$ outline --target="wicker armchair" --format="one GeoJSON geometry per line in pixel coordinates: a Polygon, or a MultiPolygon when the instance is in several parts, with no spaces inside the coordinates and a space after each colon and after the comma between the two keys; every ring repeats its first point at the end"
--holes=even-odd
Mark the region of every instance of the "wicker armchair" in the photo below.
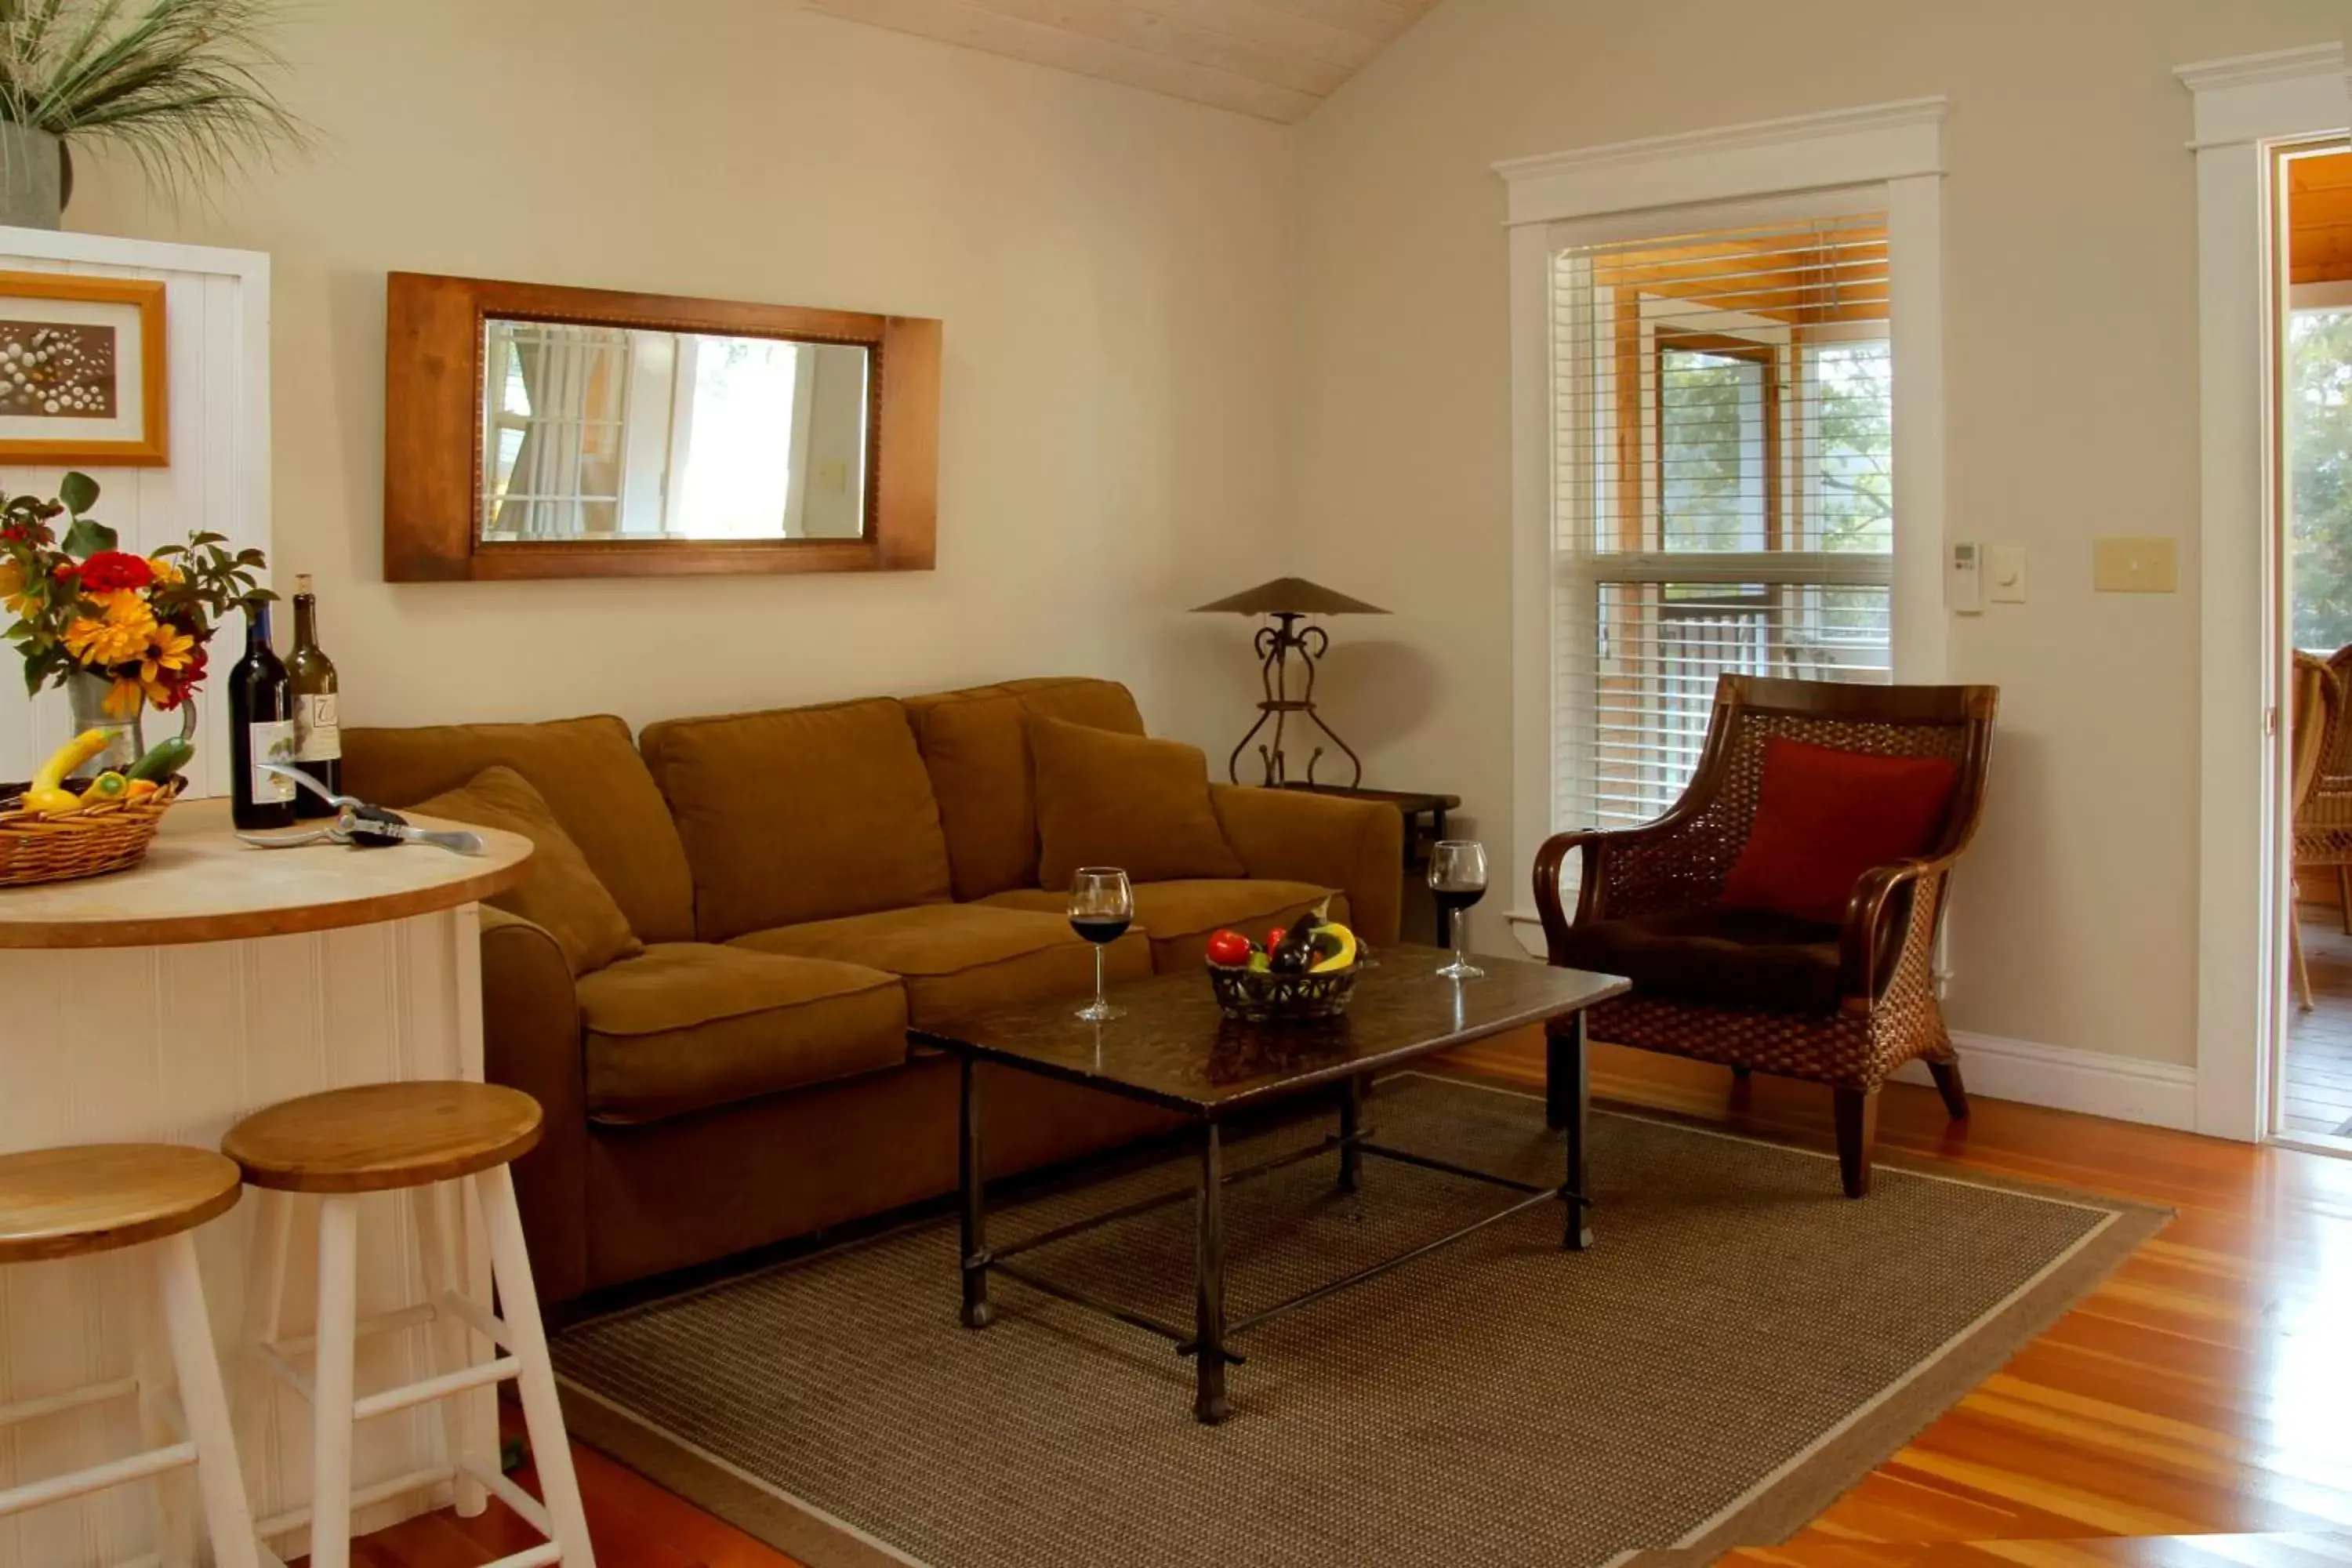
{"type": "Polygon", "coordinates": [[[1974,833],[1980,811],[1998,694],[1994,687],[1883,687],[1722,676],[1703,753],[1685,795],[1662,818],[1633,829],[1567,832],[1547,840],[1536,858],[1534,892],[1552,963],[1632,975],[1634,991],[1590,1011],[1587,1025],[1598,1039],[1830,1085],[1845,1194],[1867,1194],[1879,1086],[1906,1061],[1925,1057],[1952,1117],[1968,1115],[1966,1094],[1937,995],[1932,960],[1952,867],[1974,833]],[[1719,895],[1757,816],[1766,742],[1775,737],[1878,755],[1946,758],[1958,771],[1943,822],[1929,853],[1868,869],[1855,884],[1840,927],[1724,910],[1719,895]],[[1560,874],[1570,854],[1582,856],[1575,920],[1563,913],[1560,874]]]}
{"type": "MultiPolygon", "coordinates": [[[[2352,934],[2352,725],[2345,710],[2352,705],[2340,699],[2352,689],[2352,646],[2346,646],[2324,662],[2339,699],[2328,714],[2320,742],[2316,777],[2310,782],[2307,793],[2298,793],[2294,814],[2294,866],[2333,869],[2336,882],[2340,919],[2347,934],[2352,934]]],[[[2312,656],[2296,654],[2297,666],[2312,656]]]]}
{"type": "MultiPolygon", "coordinates": [[[[2334,664],[2299,650],[2293,655],[2290,734],[2292,820],[2299,865],[2312,805],[2326,749],[2347,728],[2341,722],[2345,702],[2345,688],[2334,664]]],[[[2314,1010],[2315,1003],[2301,936],[2300,891],[2292,876],[2288,879],[2285,915],[2299,1008],[2305,1013],[2314,1010]]],[[[2343,898],[2343,864],[2337,863],[2339,900],[2343,898]]]]}

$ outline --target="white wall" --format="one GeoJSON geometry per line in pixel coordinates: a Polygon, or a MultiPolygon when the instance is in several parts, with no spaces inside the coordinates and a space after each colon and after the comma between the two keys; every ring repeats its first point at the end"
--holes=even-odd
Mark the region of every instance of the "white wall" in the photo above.
{"type": "Polygon", "coordinates": [[[1508,822],[1510,718],[1507,265],[1497,159],[1938,93],[1951,98],[1945,208],[1950,537],[2027,545],[2032,601],[1954,622],[1951,677],[2000,685],[2004,705],[1988,823],[1958,882],[1954,1025],[1994,1036],[2185,1064],[2193,1059],[2198,719],[2196,247],[2189,99],[2170,69],[2190,60],[2341,39],[2352,16],[2342,0],[1815,1],[1776,7],[1718,0],[1610,8],[1553,0],[1448,0],[1330,100],[1303,129],[1297,482],[1305,562],[1347,560],[1346,588],[1401,612],[1376,640],[1354,624],[1331,659],[1328,685],[1343,730],[1368,739],[1382,783],[1459,791],[1498,837],[1508,822]],[[2181,541],[2183,592],[2168,597],[2093,595],[2089,541],[2099,533],[2169,533],[2181,541]]]}
{"type": "Polygon", "coordinates": [[[291,106],[319,129],[318,150],[221,193],[214,211],[154,208],[129,170],[88,160],[68,226],[267,249],[275,265],[275,564],[317,576],[324,639],[342,675],[347,721],[365,724],[617,711],[632,720],[1077,671],[1129,678],[1156,728],[1222,748],[1247,714],[1246,626],[1184,620],[1182,607],[1276,574],[1287,501],[1293,133],[1267,123],[802,12],[781,0],[341,0],[297,10],[284,35],[291,106]],[[935,316],[946,321],[939,565],[933,574],[388,586],[380,580],[384,272],[399,268],[935,316]]]}

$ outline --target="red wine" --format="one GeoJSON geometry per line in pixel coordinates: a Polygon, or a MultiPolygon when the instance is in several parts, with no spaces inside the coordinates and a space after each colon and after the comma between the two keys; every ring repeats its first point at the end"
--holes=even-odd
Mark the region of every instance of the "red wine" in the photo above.
{"type": "Polygon", "coordinates": [[[237,829],[268,831],[293,826],[295,785],[288,779],[261,771],[260,763],[290,763],[296,745],[291,688],[287,669],[272,648],[268,602],[257,600],[247,603],[247,652],[230,672],[228,688],[233,821],[237,829]]]}
{"type": "Polygon", "coordinates": [[[1480,901],[1486,889],[1482,886],[1475,888],[1432,888],[1432,895],[1441,918],[1441,929],[1452,932],[1456,931],[1455,921],[1460,915],[1480,901]]]}
{"type": "Polygon", "coordinates": [[[1070,922],[1075,931],[1087,941],[1099,944],[1106,944],[1115,941],[1128,930],[1131,919],[1123,917],[1090,917],[1072,916],[1070,922]]]}
{"type": "MultiPolygon", "coordinates": [[[[316,603],[307,574],[296,576],[294,645],[285,662],[292,695],[295,732],[294,765],[331,794],[341,794],[337,673],[332,662],[317,642],[316,603]]],[[[313,818],[333,816],[336,807],[314,793],[297,788],[293,805],[298,817],[313,818]]]]}

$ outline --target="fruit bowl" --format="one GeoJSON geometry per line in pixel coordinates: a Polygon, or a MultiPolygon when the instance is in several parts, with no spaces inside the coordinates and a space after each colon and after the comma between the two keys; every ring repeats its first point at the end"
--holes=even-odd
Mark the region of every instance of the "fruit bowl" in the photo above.
{"type": "Polygon", "coordinates": [[[1304,973],[1277,973],[1238,966],[1209,965],[1207,972],[1222,1012],[1229,1018],[1264,1024],[1302,1023],[1338,1017],[1345,1012],[1362,966],[1359,961],[1342,968],[1304,973]]]}

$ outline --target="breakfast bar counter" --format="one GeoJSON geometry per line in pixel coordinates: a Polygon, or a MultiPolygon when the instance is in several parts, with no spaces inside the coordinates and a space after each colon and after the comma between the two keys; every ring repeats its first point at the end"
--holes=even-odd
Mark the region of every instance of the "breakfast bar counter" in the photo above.
{"type": "MultiPolygon", "coordinates": [[[[175,806],[142,865],[108,877],[0,890],[0,1152],[68,1143],[143,1141],[215,1147],[232,1122],[264,1105],[323,1089],[380,1080],[483,1078],[478,901],[523,879],[531,845],[518,835],[482,830],[486,854],[465,858],[432,847],[257,848],[234,838],[224,799],[175,806]]],[[[135,1250],[11,1268],[0,1285],[0,1404],[139,1371],[152,1343],[143,1260],[135,1250]]],[[[307,1502],[310,1413],[242,1352],[254,1205],[244,1204],[195,1235],[256,1518],[307,1502]]],[[[0,1526],[0,1566],[123,1562],[156,1549],[152,1492],[130,1486],[56,1505],[0,1526]]],[[[0,1437],[0,1489],[140,1446],[139,1402],[125,1399],[21,1425],[0,1437]]],[[[404,1208],[370,1198],[362,1217],[361,1314],[393,1310],[424,1295],[404,1208]]],[[[354,1442],[356,1487],[428,1467],[438,1430],[431,1409],[418,1407],[365,1424],[354,1442]]],[[[419,1331],[363,1341],[357,1373],[362,1390],[416,1377],[425,1357],[419,1331]]],[[[289,1314],[307,1313],[313,1263],[306,1225],[297,1223],[288,1268],[289,1314]]],[[[391,1495],[357,1515],[369,1530],[449,1500],[445,1491],[391,1495]]],[[[488,1255],[473,1215],[463,1256],[486,1279],[488,1255]]],[[[299,1534],[272,1542],[289,1558],[303,1546],[299,1534]]],[[[470,1418],[486,1423],[495,1415],[484,1393],[470,1418]]]]}

